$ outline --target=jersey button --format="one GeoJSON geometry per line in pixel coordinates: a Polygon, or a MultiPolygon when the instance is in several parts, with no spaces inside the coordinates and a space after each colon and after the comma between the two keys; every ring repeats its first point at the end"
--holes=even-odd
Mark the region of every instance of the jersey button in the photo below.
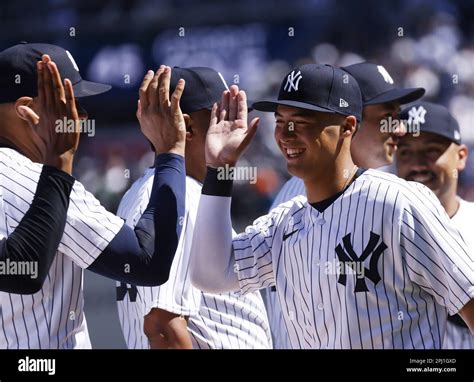
{"type": "Polygon", "coordinates": [[[317,224],[320,225],[324,225],[326,222],[324,218],[320,218],[317,220],[317,224]]]}
{"type": "Polygon", "coordinates": [[[317,306],[317,309],[321,311],[324,309],[324,305],[321,303],[320,302],[317,306]]]}

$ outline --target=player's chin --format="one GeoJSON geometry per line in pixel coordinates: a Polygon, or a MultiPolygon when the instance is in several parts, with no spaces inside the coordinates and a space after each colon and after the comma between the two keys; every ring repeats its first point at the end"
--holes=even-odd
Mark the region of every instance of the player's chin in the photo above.
{"type": "Polygon", "coordinates": [[[305,179],[308,175],[314,172],[314,166],[311,165],[306,162],[299,162],[294,161],[290,162],[287,162],[287,169],[289,174],[293,176],[297,177],[301,179],[305,179]]]}
{"type": "Polygon", "coordinates": [[[287,162],[287,170],[290,175],[300,178],[303,178],[304,172],[303,168],[302,166],[292,162],[287,162]]]}

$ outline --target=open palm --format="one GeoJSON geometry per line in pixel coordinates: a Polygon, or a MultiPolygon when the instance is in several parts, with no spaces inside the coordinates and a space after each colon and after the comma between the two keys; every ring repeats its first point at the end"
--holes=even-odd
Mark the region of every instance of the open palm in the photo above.
{"type": "Polygon", "coordinates": [[[254,118],[248,126],[247,119],[248,112],[246,95],[244,91],[240,90],[237,86],[233,85],[229,90],[224,91],[219,105],[215,104],[212,110],[210,124],[206,140],[206,162],[209,167],[219,167],[227,164],[233,167],[255,134],[259,119],[254,118]]]}

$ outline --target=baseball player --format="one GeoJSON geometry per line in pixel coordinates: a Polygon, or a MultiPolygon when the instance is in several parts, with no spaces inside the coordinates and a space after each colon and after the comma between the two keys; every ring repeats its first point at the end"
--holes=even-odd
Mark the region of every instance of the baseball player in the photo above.
{"type": "MultiPolygon", "coordinates": [[[[219,101],[227,86],[221,74],[210,68],[193,67],[191,68],[173,68],[170,90],[174,89],[180,77],[186,80],[186,88],[181,99],[181,108],[184,114],[187,130],[186,153],[186,210],[183,226],[183,231],[171,269],[169,281],[158,287],[138,287],[121,283],[117,283],[117,300],[120,323],[128,348],[138,349],[161,348],[231,349],[254,348],[272,348],[271,337],[265,309],[261,295],[258,291],[240,297],[232,293],[216,294],[204,293],[192,287],[189,275],[189,257],[202,183],[206,173],[205,152],[205,140],[213,103],[219,101]]],[[[135,226],[148,202],[154,174],[153,168],[149,168],[132,186],[121,201],[118,212],[131,227],[135,226]]],[[[144,122],[145,118],[143,115],[140,120],[144,122]]]]}
{"type": "MultiPolygon", "coordinates": [[[[426,102],[418,102],[404,110],[400,115],[400,119],[419,130],[419,135],[408,134],[399,140],[399,150],[396,155],[397,172],[399,176],[407,180],[419,182],[430,188],[438,198],[455,227],[459,230],[463,238],[469,246],[471,257],[474,252],[474,242],[471,237],[470,226],[474,212],[474,203],[468,202],[457,196],[458,172],[464,170],[468,154],[467,146],[462,144],[460,131],[458,123],[444,106],[426,102]]],[[[444,339],[443,348],[452,349],[474,349],[474,336],[460,317],[456,315],[448,317],[446,332],[444,339]]]]}
{"type": "MultiPolygon", "coordinates": [[[[0,245],[0,291],[19,294],[34,294],[40,290],[47,276],[57,250],[64,229],[71,190],[75,180],[71,175],[73,158],[79,142],[79,130],[61,134],[54,133],[54,124],[46,124],[46,119],[39,120],[36,128],[31,130],[31,134],[36,134],[46,147],[45,165],[43,166],[34,197],[29,208],[14,231],[7,237],[2,237],[0,245]]],[[[55,111],[57,120],[64,116],[73,120],[78,120],[77,112],[69,80],[65,80],[64,85],[65,94],[55,111]]],[[[40,75],[38,81],[38,102],[40,109],[47,109],[46,98],[55,98],[51,81],[44,81],[40,75]]],[[[0,211],[3,220],[7,219],[3,207],[0,211]]]]}
{"type": "MultiPolygon", "coordinates": [[[[142,124],[142,131],[154,146],[157,154],[154,180],[149,203],[134,230],[124,225],[122,219],[106,211],[94,197],[78,182],[73,184],[65,228],[49,274],[40,291],[30,296],[0,293],[1,315],[0,348],[91,348],[83,310],[82,269],[87,268],[97,273],[126,282],[147,285],[157,285],[166,281],[181,231],[179,217],[184,215],[184,121],[179,106],[180,95],[184,87],[184,81],[180,81],[170,100],[168,94],[170,68],[162,67],[155,73],[148,71],[140,89],[140,100],[142,111],[146,115],[152,107],[158,125],[142,124]],[[167,238],[155,241],[155,237],[167,238]]],[[[30,133],[40,120],[46,124],[56,123],[56,110],[64,94],[62,81],[67,78],[72,82],[72,97],[95,95],[107,90],[109,86],[93,83],[83,80],[70,53],[57,46],[46,44],[20,44],[0,52],[1,87],[0,98],[0,173],[0,195],[5,218],[0,221],[0,235],[9,237],[30,206],[42,166],[46,154],[43,142],[30,133]],[[49,78],[56,97],[46,97],[46,109],[38,106],[37,77],[49,78]],[[22,79],[15,81],[18,75],[22,79]]],[[[72,120],[73,125],[77,126],[79,120],[72,120]]]]}
{"type": "MultiPolygon", "coordinates": [[[[398,114],[400,110],[400,105],[414,101],[423,96],[425,90],[421,88],[411,88],[405,89],[396,87],[393,79],[389,73],[383,66],[368,62],[364,62],[342,68],[354,77],[359,85],[362,97],[363,107],[361,124],[351,143],[351,154],[355,164],[365,168],[377,168],[392,164],[399,137],[405,135],[406,129],[403,123],[399,123],[398,114]]],[[[288,336],[276,292],[276,287],[265,290],[264,296],[275,348],[290,348],[288,336]]],[[[298,195],[305,195],[305,188],[302,179],[293,176],[282,188],[274,200],[270,210],[298,195]]]]}
{"type": "Polygon", "coordinates": [[[258,219],[242,233],[232,238],[230,211],[232,181],[217,179],[218,168],[225,165],[233,166],[255,133],[257,123],[255,119],[247,126],[246,94],[240,91],[235,99],[226,91],[219,106],[214,105],[206,143],[206,161],[208,168],[197,213],[191,258],[191,280],[196,287],[209,292],[238,291],[244,293],[275,285],[292,348],[441,348],[448,314],[459,313],[474,331],[474,264],[460,235],[452,226],[444,210],[428,188],[418,183],[411,184],[395,176],[371,169],[366,170],[355,165],[350,154],[350,144],[362,112],[362,99],[356,80],[345,71],[326,65],[303,65],[291,71],[282,82],[277,101],[258,102],[252,105],[258,110],[274,112],[276,119],[275,138],[286,160],[289,173],[303,179],[307,196],[298,196],[258,219]]]}

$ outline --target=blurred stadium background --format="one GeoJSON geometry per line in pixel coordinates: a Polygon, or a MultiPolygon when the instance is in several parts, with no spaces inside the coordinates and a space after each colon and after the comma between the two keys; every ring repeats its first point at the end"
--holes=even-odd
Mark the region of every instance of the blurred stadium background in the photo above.
{"type": "MultiPolygon", "coordinates": [[[[124,192],[152,161],[147,142],[142,138],[135,116],[138,85],[147,69],[156,69],[161,63],[173,66],[210,66],[221,72],[229,83],[236,83],[247,91],[250,99],[276,96],[281,78],[293,65],[314,62],[342,66],[364,61],[372,61],[385,66],[400,86],[421,86],[427,89],[426,99],[447,105],[460,124],[464,141],[472,149],[474,143],[474,1],[424,0],[353,1],[349,0],[239,0],[168,0],[52,0],[34,1],[3,1],[0,5],[0,50],[22,41],[54,43],[68,49],[74,56],[84,78],[112,84],[114,89],[103,95],[81,101],[95,124],[95,136],[81,138],[80,153],[76,161],[75,175],[110,210],[115,212],[124,192]]],[[[288,176],[285,166],[273,139],[273,115],[263,115],[258,134],[240,165],[258,165],[258,183],[241,182],[235,187],[233,213],[238,230],[267,210],[274,196],[288,176]]],[[[95,348],[119,348],[124,346],[116,311],[114,282],[86,272],[86,311],[92,343],[95,348]]],[[[474,155],[469,158],[467,169],[460,175],[461,193],[467,200],[474,200],[474,155]]]]}

